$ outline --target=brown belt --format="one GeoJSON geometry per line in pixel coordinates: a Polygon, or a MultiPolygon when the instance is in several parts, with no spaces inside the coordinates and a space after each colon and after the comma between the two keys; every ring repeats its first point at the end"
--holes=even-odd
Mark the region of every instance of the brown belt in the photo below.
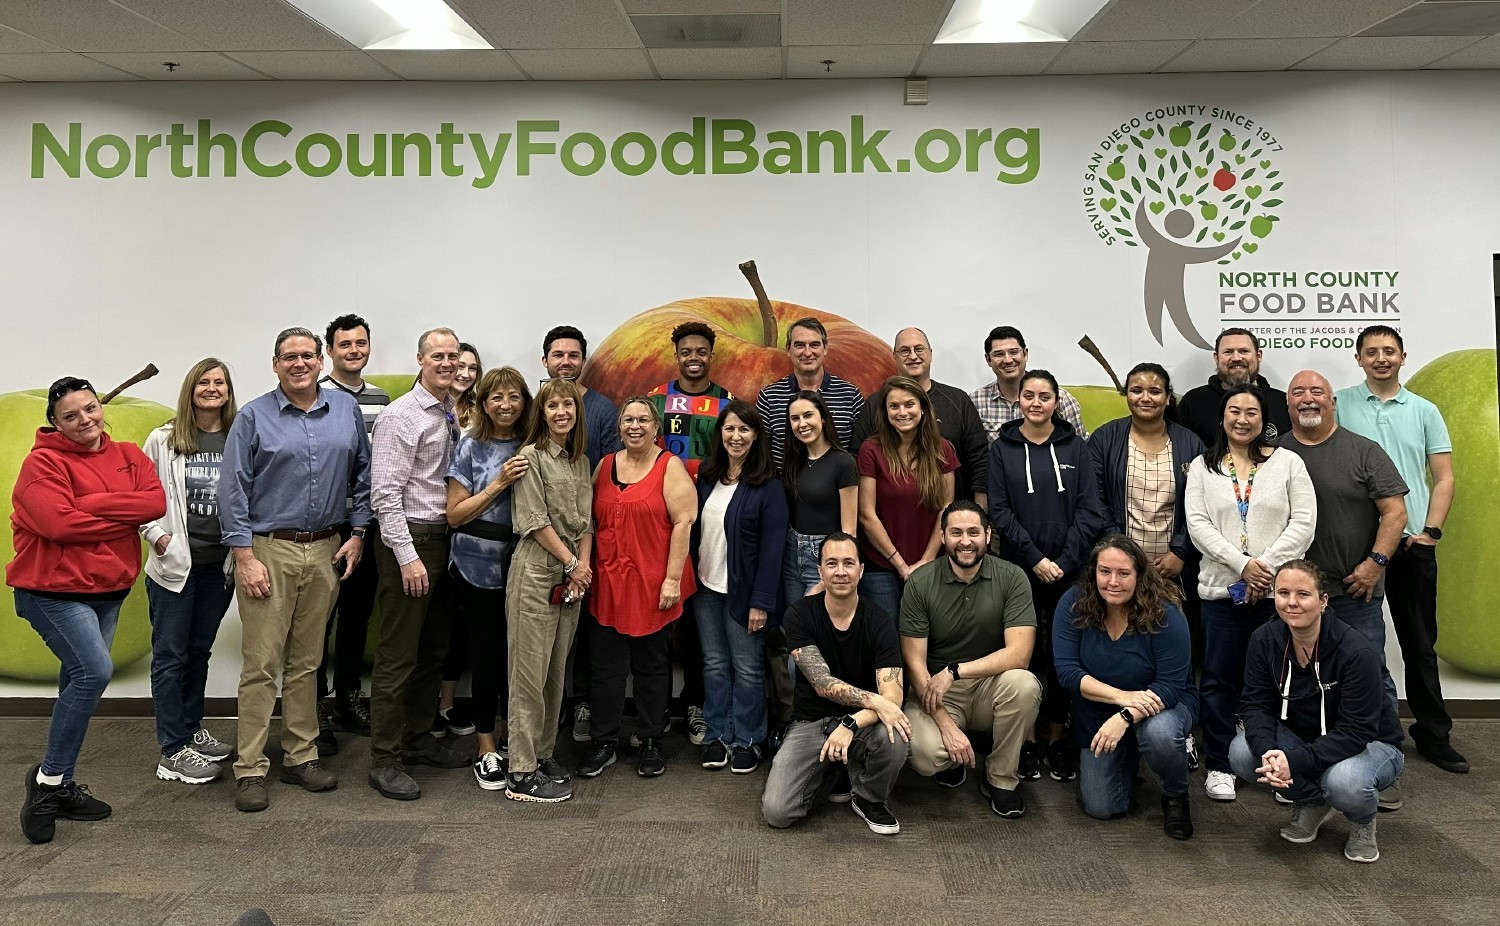
{"type": "Polygon", "coordinates": [[[256,536],[305,544],[319,541],[340,534],[336,526],[314,531],[303,531],[279,530],[257,534],[256,536]]]}

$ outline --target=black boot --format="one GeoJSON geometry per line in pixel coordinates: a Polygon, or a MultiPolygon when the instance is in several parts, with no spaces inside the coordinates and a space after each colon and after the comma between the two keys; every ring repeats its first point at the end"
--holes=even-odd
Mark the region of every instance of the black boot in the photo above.
{"type": "Polygon", "coordinates": [[[370,736],[370,713],[359,690],[353,691],[341,691],[337,693],[332,718],[333,729],[362,736],[370,736]]]}
{"type": "Polygon", "coordinates": [[[1173,839],[1182,840],[1190,839],[1194,832],[1190,812],[1188,795],[1175,797],[1161,797],[1161,805],[1164,816],[1164,832],[1173,839]]]}

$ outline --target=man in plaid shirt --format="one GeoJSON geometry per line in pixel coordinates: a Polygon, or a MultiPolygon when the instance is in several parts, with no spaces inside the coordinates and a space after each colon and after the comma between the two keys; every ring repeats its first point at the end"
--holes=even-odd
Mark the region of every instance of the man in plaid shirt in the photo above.
{"type": "MultiPolygon", "coordinates": [[[[996,380],[981,387],[970,394],[982,420],[990,443],[997,438],[1002,425],[1021,416],[1019,390],[1022,376],[1028,368],[1029,354],[1024,337],[1019,330],[1011,326],[998,326],[991,331],[985,341],[985,360],[995,374],[996,380]]],[[[1059,388],[1056,413],[1069,423],[1080,437],[1087,438],[1079,404],[1065,389],[1059,388]]]]}

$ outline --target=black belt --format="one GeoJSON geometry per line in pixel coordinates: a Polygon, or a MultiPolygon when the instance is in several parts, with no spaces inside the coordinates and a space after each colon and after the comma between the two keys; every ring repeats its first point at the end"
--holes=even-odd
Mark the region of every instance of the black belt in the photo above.
{"type": "Polygon", "coordinates": [[[313,531],[275,530],[268,532],[260,533],[255,535],[260,537],[306,544],[319,541],[339,534],[339,530],[336,526],[313,531]]]}
{"type": "Polygon", "coordinates": [[[409,534],[414,537],[446,536],[450,530],[446,523],[426,523],[409,520],[407,523],[409,534]]]}
{"type": "Polygon", "coordinates": [[[514,532],[512,525],[475,519],[453,529],[454,533],[465,534],[492,541],[515,543],[519,538],[514,532]]]}

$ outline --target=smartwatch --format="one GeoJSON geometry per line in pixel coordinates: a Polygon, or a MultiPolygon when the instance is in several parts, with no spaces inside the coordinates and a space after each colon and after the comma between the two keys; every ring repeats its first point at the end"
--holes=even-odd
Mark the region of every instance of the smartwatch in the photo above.
{"type": "Polygon", "coordinates": [[[1373,550],[1368,554],[1368,558],[1375,562],[1379,566],[1383,568],[1389,565],[1390,559],[1385,555],[1373,550]]]}
{"type": "Polygon", "coordinates": [[[367,528],[363,526],[358,527],[353,527],[351,530],[351,537],[362,540],[366,538],[367,528]]]}
{"type": "Polygon", "coordinates": [[[1442,529],[1438,527],[1428,525],[1423,527],[1423,533],[1427,534],[1432,540],[1437,541],[1441,540],[1443,533],[1442,529]]]}
{"type": "Polygon", "coordinates": [[[857,733],[859,728],[854,716],[849,713],[839,719],[839,724],[853,733],[857,733]]]}
{"type": "Polygon", "coordinates": [[[946,667],[946,671],[950,673],[953,680],[960,680],[959,663],[956,661],[949,663],[946,667]]]}

